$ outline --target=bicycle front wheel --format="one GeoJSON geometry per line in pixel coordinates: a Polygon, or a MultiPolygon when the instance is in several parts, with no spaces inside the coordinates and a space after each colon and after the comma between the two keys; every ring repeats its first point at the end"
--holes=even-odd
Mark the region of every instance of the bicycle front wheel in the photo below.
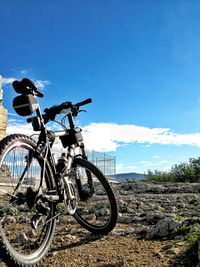
{"type": "Polygon", "coordinates": [[[100,170],[94,165],[88,161],[81,158],[76,158],[74,163],[76,171],[76,178],[80,180],[84,191],[88,189],[84,189],[88,186],[88,174],[92,178],[93,184],[93,192],[87,200],[78,202],[78,206],[76,211],[74,217],[78,222],[82,226],[91,232],[95,234],[107,234],[112,231],[116,224],[117,220],[117,206],[114,194],[107,180],[100,170]]]}
{"type": "Polygon", "coordinates": [[[40,188],[41,174],[41,160],[35,152],[36,144],[34,140],[24,135],[13,134],[3,139],[0,143],[0,233],[1,241],[5,250],[18,265],[27,266],[34,266],[41,260],[42,260],[48,251],[53,236],[55,225],[55,220],[52,220],[55,210],[55,206],[51,203],[35,203],[36,196],[39,189],[45,192],[53,189],[53,185],[52,176],[46,170],[45,178],[41,187],[40,188]],[[41,207],[44,210],[41,212],[41,207]]]}

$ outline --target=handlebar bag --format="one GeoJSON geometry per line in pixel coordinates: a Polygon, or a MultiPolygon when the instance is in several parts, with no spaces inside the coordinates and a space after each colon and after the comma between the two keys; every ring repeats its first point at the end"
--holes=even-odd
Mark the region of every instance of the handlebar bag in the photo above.
{"type": "Polygon", "coordinates": [[[30,94],[26,95],[22,95],[18,96],[13,99],[13,107],[17,114],[19,114],[21,116],[28,116],[32,114],[38,107],[37,99],[32,95],[30,94]]]}
{"type": "Polygon", "coordinates": [[[67,134],[63,136],[60,137],[61,142],[64,148],[65,148],[73,144],[79,143],[79,142],[83,141],[83,137],[81,131],[83,131],[79,128],[74,128],[76,129],[68,129],[67,134]]]}

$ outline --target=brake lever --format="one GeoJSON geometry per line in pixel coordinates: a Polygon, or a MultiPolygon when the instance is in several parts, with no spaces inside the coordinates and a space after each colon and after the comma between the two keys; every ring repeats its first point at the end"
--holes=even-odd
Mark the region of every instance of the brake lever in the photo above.
{"type": "Polygon", "coordinates": [[[73,108],[72,106],[72,113],[74,117],[79,116],[77,115],[81,112],[88,112],[85,110],[79,110],[79,106],[78,108],[75,104],[73,108]]]}
{"type": "Polygon", "coordinates": [[[75,105],[74,104],[71,108],[71,110],[73,117],[76,117],[77,116],[79,112],[79,108],[75,105]]]}

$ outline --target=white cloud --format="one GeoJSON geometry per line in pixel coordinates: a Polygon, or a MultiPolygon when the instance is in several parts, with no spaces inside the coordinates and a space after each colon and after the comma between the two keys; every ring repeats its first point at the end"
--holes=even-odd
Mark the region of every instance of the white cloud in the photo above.
{"type": "Polygon", "coordinates": [[[30,124],[20,123],[20,121],[12,119],[8,121],[8,123],[6,131],[7,135],[17,133],[24,134],[29,136],[33,134],[34,133],[31,125],[30,124]]]}
{"type": "Polygon", "coordinates": [[[34,82],[36,86],[37,87],[42,90],[43,89],[45,89],[43,88],[51,83],[47,80],[42,81],[44,80],[35,80],[34,82]]]}
{"type": "MultiPolygon", "coordinates": [[[[83,128],[83,134],[87,149],[92,150],[103,152],[111,152],[116,151],[118,147],[131,144],[137,143],[150,145],[154,144],[169,145],[188,145],[200,147],[200,133],[196,133],[184,134],[173,133],[170,129],[166,128],[151,128],[134,125],[123,125],[111,123],[91,123],[83,128]]],[[[27,124],[18,119],[15,119],[13,115],[13,118],[8,121],[7,134],[14,133],[18,132],[30,135],[34,133],[31,124],[27,124]]],[[[56,150],[60,150],[60,144],[57,144],[56,150]]],[[[148,164],[144,160],[141,164],[148,164]]],[[[157,155],[154,159],[159,158],[157,155]]],[[[162,162],[162,164],[166,163],[168,162],[162,162]]]]}
{"type": "Polygon", "coordinates": [[[91,123],[83,128],[86,142],[89,149],[95,149],[93,150],[108,152],[112,151],[116,151],[119,146],[126,144],[130,144],[137,143],[151,145],[151,144],[172,145],[188,145],[200,147],[200,133],[181,134],[175,133],[168,128],[150,128],[141,126],[125,124],[123,125],[111,123],[91,123]]]}
{"type": "Polygon", "coordinates": [[[3,77],[2,81],[3,85],[11,84],[15,79],[16,81],[16,78],[12,77],[5,78],[3,77]]]}
{"type": "Polygon", "coordinates": [[[19,115],[15,113],[8,112],[8,115],[14,117],[18,117],[19,119],[19,115]]]}

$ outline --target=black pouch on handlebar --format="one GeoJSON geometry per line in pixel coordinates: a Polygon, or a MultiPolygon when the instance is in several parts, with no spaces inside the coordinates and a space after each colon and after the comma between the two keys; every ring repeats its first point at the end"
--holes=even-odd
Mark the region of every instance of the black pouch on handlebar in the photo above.
{"type": "Polygon", "coordinates": [[[68,147],[69,146],[77,143],[83,141],[83,137],[81,131],[83,131],[79,128],[74,128],[76,129],[68,129],[68,134],[65,135],[60,137],[60,139],[64,148],[68,147]]]}
{"type": "Polygon", "coordinates": [[[38,107],[37,99],[32,95],[30,94],[26,95],[22,95],[18,96],[13,99],[13,108],[15,109],[16,113],[20,115],[21,116],[27,116],[32,114],[38,107]]]}

